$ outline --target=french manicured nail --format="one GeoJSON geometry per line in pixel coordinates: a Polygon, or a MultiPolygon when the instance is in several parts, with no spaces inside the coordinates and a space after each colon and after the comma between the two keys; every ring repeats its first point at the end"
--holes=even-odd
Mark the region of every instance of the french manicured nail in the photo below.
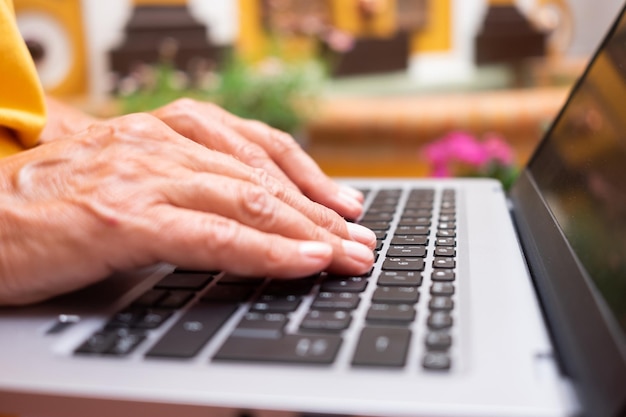
{"type": "Polygon", "coordinates": [[[350,235],[354,240],[366,245],[371,248],[375,247],[376,241],[376,236],[374,232],[367,228],[361,225],[355,223],[347,222],[347,228],[350,235]]]}
{"type": "Polygon", "coordinates": [[[362,203],[358,200],[351,194],[341,191],[338,195],[339,201],[345,206],[354,212],[362,212],[363,208],[362,203]]]}
{"type": "Polygon", "coordinates": [[[365,266],[369,266],[373,263],[374,257],[372,249],[357,242],[347,240],[343,240],[342,244],[345,254],[354,260],[361,264],[365,266]]]}
{"type": "Polygon", "coordinates": [[[352,187],[345,185],[341,185],[340,188],[340,192],[344,193],[362,203],[364,200],[364,196],[362,192],[352,187]]]}
{"type": "Polygon", "coordinates": [[[326,243],[314,241],[300,243],[299,252],[304,256],[318,260],[325,260],[329,258],[332,254],[333,249],[331,245],[326,243]]]}

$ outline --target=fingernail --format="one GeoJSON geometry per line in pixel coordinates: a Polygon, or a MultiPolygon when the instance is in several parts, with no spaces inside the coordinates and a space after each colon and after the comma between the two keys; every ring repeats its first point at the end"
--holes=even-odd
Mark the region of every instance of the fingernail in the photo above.
{"type": "Polygon", "coordinates": [[[337,195],[341,203],[348,208],[353,212],[362,212],[363,206],[361,202],[357,200],[354,196],[348,193],[342,191],[337,195]]]}
{"type": "Polygon", "coordinates": [[[352,187],[345,185],[341,185],[340,188],[340,192],[344,193],[360,202],[361,204],[364,200],[364,196],[362,192],[352,187]]]}
{"type": "Polygon", "coordinates": [[[326,243],[314,241],[304,242],[300,244],[299,249],[300,254],[310,258],[321,259],[327,260],[332,254],[333,249],[331,245],[326,243]]]}
{"type": "Polygon", "coordinates": [[[361,225],[354,223],[350,222],[346,222],[347,226],[348,232],[353,239],[372,248],[375,247],[376,241],[376,236],[374,232],[367,228],[361,225]]]}
{"type": "Polygon", "coordinates": [[[342,244],[345,254],[351,258],[359,263],[369,266],[373,263],[373,250],[357,242],[347,240],[343,240],[342,244]]]}

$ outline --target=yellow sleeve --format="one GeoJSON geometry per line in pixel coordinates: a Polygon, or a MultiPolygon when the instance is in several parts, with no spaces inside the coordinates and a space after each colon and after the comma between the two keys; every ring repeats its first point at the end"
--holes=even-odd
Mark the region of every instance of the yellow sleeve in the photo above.
{"type": "Polygon", "coordinates": [[[46,111],[43,91],[36,72],[34,64],[17,28],[11,0],[0,0],[0,58],[0,131],[0,157],[6,156],[10,154],[35,145],[46,120],[46,111]]]}

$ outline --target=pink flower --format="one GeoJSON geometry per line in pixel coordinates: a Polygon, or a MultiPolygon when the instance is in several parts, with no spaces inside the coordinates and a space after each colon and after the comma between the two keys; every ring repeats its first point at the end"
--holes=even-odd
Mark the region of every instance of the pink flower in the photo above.
{"type": "Polygon", "coordinates": [[[453,132],[444,138],[448,151],[452,159],[474,166],[479,167],[486,163],[489,157],[489,156],[481,144],[472,136],[466,133],[460,132],[453,132]]]}
{"type": "Polygon", "coordinates": [[[326,35],[325,40],[330,49],[335,52],[341,53],[345,53],[353,49],[355,42],[354,37],[350,34],[346,32],[339,30],[335,29],[331,29],[326,35]]]}
{"type": "Polygon", "coordinates": [[[481,174],[490,163],[494,162],[504,166],[510,166],[513,162],[513,152],[507,143],[500,137],[491,133],[484,141],[480,141],[470,134],[463,132],[453,132],[425,146],[422,152],[431,167],[431,175],[435,177],[446,177],[454,175],[481,174]]]}
{"type": "Polygon", "coordinates": [[[489,134],[486,138],[483,143],[483,147],[487,153],[490,159],[503,165],[512,165],[514,158],[513,152],[510,146],[505,142],[503,138],[495,134],[489,134]]]}

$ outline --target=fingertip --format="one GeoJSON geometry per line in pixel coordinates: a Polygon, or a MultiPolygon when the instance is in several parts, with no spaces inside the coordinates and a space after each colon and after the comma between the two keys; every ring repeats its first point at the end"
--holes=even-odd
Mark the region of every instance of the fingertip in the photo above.
{"type": "Polygon", "coordinates": [[[376,236],[374,232],[367,228],[361,225],[355,223],[347,222],[347,227],[349,235],[352,239],[365,245],[372,249],[376,246],[376,236]]]}
{"type": "Polygon", "coordinates": [[[339,206],[337,210],[339,214],[347,218],[352,219],[358,219],[363,212],[363,206],[361,202],[357,200],[354,196],[349,193],[347,193],[340,189],[339,193],[337,194],[336,201],[339,206]]]}
{"type": "Polygon", "coordinates": [[[357,242],[347,240],[343,240],[342,245],[345,255],[349,257],[353,262],[356,268],[358,268],[364,272],[364,271],[372,267],[374,260],[374,255],[372,250],[366,246],[361,244],[357,242]]]}
{"type": "Polygon", "coordinates": [[[327,243],[315,241],[306,241],[299,244],[299,252],[303,259],[312,266],[319,265],[319,269],[323,269],[325,267],[332,261],[333,249],[331,245],[327,243]]]}
{"type": "Polygon", "coordinates": [[[340,188],[340,193],[343,193],[350,197],[351,197],[356,200],[360,203],[362,204],[364,201],[364,194],[359,190],[350,186],[341,184],[339,190],[340,188]]]}

